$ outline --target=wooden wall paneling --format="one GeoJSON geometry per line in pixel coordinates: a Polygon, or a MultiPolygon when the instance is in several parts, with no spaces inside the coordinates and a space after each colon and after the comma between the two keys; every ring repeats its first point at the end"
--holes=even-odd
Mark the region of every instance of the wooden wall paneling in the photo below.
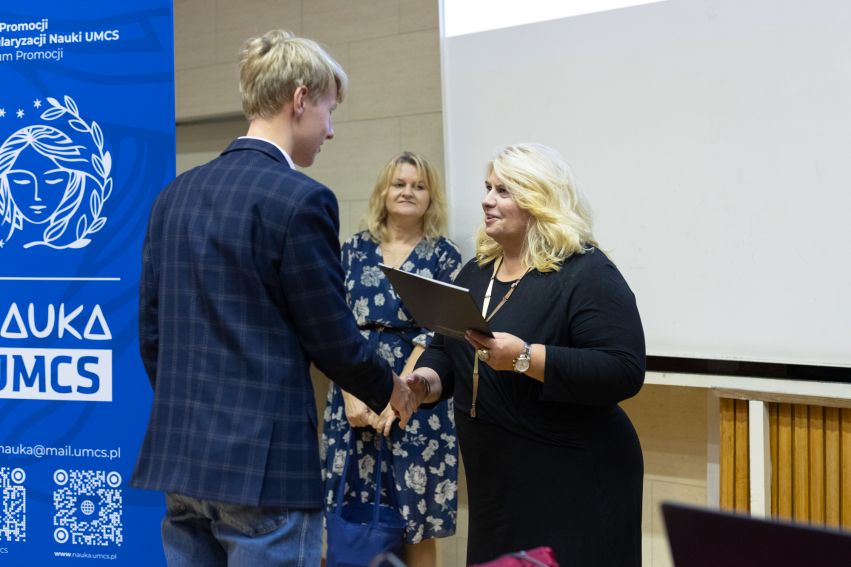
{"type": "Polygon", "coordinates": [[[735,478],[735,509],[739,511],[750,511],[749,475],[750,471],[749,462],[749,406],[747,400],[735,400],[735,468],[734,472],[735,478]]]}
{"type": "Polygon", "coordinates": [[[840,494],[841,508],[840,525],[845,528],[851,527],[851,410],[843,408],[840,412],[840,494]]]}
{"type": "Polygon", "coordinates": [[[769,410],[770,447],[771,473],[771,516],[776,517],[778,513],[778,455],[779,407],[779,403],[769,403],[769,410]]]}
{"type": "Polygon", "coordinates": [[[812,524],[825,524],[825,475],[824,408],[820,406],[808,406],[809,464],[809,519],[812,524]]]}
{"type": "Polygon", "coordinates": [[[841,463],[840,424],[841,409],[827,406],[824,410],[825,471],[825,522],[828,526],[839,527],[841,523],[841,498],[840,483],[841,463]]]}
{"type": "Polygon", "coordinates": [[[795,404],[792,407],[792,426],[793,448],[792,470],[793,494],[793,519],[800,521],[805,521],[809,519],[809,477],[808,458],[809,454],[808,419],[807,405],[795,404]]]}
{"type": "Polygon", "coordinates": [[[792,413],[791,404],[781,402],[778,409],[778,460],[777,473],[778,485],[777,512],[779,518],[792,519],[792,413]]]}
{"type": "Polygon", "coordinates": [[[734,474],[735,456],[735,400],[728,398],[720,398],[720,452],[719,459],[720,493],[720,508],[725,509],[735,509],[735,478],[734,474]]]}

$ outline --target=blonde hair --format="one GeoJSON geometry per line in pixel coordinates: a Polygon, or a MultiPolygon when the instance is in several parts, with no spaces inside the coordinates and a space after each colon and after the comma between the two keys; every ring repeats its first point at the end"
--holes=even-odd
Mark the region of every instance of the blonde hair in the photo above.
{"type": "Polygon", "coordinates": [[[348,77],[340,65],[317,43],[309,39],[297,37],[289,31],[273,30],[259,37],[246,40],[240,54],[240,89],[243,111],[247,119],[268,118],[279,112],[284,104],[291,100],[297,88],[303,86],[307,88],[309,97],[313,102],[330,92],[332,84],[337,85],[337,102],[342,102],[348,85],[348,77]]]}
{"type": "Polygon", "coordinates": [[[431,163],[422,155],[408,151],[404,151],[387,162],[378,177],[369,200],[368,208],[362,223],[376,241],[383,242],[386,236],[387,211],[385,204],[387,194],[399,167],[404,164],[409,164],[416,169],[418,179],[425,185],[430,197],[430,203],[423,217],[423,227],[424,237],[429,240],[433,240],[446,232],[447,224],[447,207],[445,193],[439,175],[431,163]]]}
{"type": "MultiPolygon", "coordinates": [[[[501,182],[518,206],[530,214],[530,218],[523,247],[523,260],[526,266],[542,272],[559,270],[563,261],[574,254],[581,254],[598,245],[592,234],[592,217],[590,209],[576,187],[570,168],[557,151],[547,146],[536,144],[518,144],[498,149],[488,164],[488,174],[492,173],[501,182]]],[[[502,255],[502,248],[497,242],[487,235],[483,224],[476,234],[476,260],[481,267],[502,255]]]]}

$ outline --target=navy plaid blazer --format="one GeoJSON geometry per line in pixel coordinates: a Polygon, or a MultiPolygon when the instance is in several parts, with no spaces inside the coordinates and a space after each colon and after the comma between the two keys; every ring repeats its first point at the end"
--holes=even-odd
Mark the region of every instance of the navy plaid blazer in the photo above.
{"type": "Polygon", "coordinates": [[[291,168],[276,146],[257,139],[236,139],[219,157],[176,178],[154,202],[144,243],[139,312],[140,352],[154,392],[151,416],[132,480],[133,486],[182,494],[196,498],[255,506],[322,507],[322,496],[315,401],[309,370],[311,361],[332,380],[379,412],[386,406],[393,386],[389,367],[365,344],[344,297],[344,275],[340,263],[338,204],[330,189],[291,168]]]}

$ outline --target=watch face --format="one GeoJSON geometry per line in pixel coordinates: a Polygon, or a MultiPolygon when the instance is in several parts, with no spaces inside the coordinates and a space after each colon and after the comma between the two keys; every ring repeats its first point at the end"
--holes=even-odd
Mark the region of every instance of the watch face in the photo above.
{"type": "Polygon", "coordinates": [[[530,359],[524,356],[520,356],[517,360],[514,366],[516,372],[524,372],[528,370],[530,366],[530,359]]]}

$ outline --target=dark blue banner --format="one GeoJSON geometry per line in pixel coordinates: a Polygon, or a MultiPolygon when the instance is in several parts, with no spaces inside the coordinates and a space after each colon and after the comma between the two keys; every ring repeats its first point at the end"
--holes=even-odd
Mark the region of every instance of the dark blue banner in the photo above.
{"type": "Polygon", "coordinates": [[[164,565],[158,529],[163,512],[161,495],[130,489],[128,483],[147,421],[151,394],[137,351],[137,300],[141,245],[150,206],[156,194],[175,174],[172,0],[62,0],[40,1],[4,0],[0,6],[0,496],[0,565],[76,564],[164,565]]]}

